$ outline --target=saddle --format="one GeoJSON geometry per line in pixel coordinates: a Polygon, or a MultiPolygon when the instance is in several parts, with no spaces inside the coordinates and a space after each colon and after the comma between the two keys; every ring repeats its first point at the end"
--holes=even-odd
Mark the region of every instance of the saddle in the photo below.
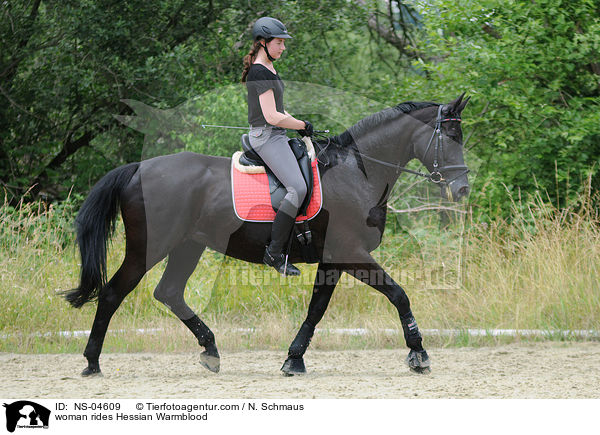
{"type": "MultiPolygon", "coordinates": [[[[242,138],[242,145],[243,151],[238,151],[233,154],[231,171],[232,183],[232,197],[235,214],[241,220],[251,222],[273,222],[279,205],[287,192],[286,188],[277,178],[250,145],[248,135],[244,134],[242,138]]],[[[302,252],[305,262],[310,263],[318,261],[312,241],[312,235],[307,222],[316,216],[322,207],[322,193],[318,166],[313,146],[310,138],[304,137],[302,141],[298,139],[289,139],[288,143],[295,155],[301,172],[307,186],[307,194],[299,209],[294,230],[302,252]]]]}
{"type": "MultiPolygon", "coordinates": [[[[269,187],[271,198],[271,203],[274,211],[277,212],[279,205],[287,193],[285,186],[281,183],[255,150],[251,147],[248,134],[245,134],[241,137],[243,152],[239,159],[240,165],[248,167],[255,166],[264,167],[269,181],[269,187]]],[[[313,172],[311,162],[314,158],[314,150],[309,138],[308,141],[313,151],[312,156],[309,155],[308,149],[306,143],[296,138],[288,139],[288,144],[296,157],[301,172],[307,187],[307,193],[305,198],[298,211],[298,216],[305,215],[312,196],[313,184],[313,172]]]]}

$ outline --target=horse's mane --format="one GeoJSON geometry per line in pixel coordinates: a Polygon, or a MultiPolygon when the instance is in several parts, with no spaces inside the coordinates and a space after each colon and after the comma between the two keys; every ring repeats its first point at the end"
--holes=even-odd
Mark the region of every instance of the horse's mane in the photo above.
{"type": "Polygon", "coordinates": [[[373,129],[385,122],[396,117],[401,113],[406,114],[432,106],[439,106],[439,103],[431,102],[417,102],[407,101],[392,107],[387,108],[368,116],[362,119],[339,135],[330,137],[329,141],[341,147],[346,147],[351,146],[355,143],[355,139],[361,136],[368,131],[373,129]]]}
{"type": "Polygon", "coordinates": [[[330,167],[334,166],[345,159],[349,153],[355,154],[359,168],[366,176],[364,165],[358,151],[355,140],[371,130],[375,129],[387,121],[395,119],[400,114],[409,114],[414,111],[434,106],[439,106],[439,103],[429,102],[412,102],[404,102],[392,107],[384,109],[374,114],[368,116],[362,119],[342,133],[336,136],[332,136],[314,141],[321,166],[322,173],[330,167]]]}

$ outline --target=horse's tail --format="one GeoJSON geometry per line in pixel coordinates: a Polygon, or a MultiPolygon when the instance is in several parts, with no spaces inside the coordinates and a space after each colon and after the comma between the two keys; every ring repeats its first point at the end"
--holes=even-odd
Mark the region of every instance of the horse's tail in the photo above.
{"type": "Polygon", "coordinates": [[[121,193],[127,185],[139,167],[139,163],[131,163],[112,170],[97,182],[82,205],[76,219],[77,241],[81,256],[81,263],[80,284],[78,288],[65,292],[65,298],[73,307],[78,308],[88,302],[97,298],[100,291],[106,282],[106,261],[107,243],[114,231],[121,198],[121,193]]]}

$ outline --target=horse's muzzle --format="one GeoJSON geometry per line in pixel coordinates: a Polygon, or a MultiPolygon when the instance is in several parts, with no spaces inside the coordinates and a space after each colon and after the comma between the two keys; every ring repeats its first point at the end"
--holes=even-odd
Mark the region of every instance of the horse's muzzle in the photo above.
{"type": "Polygon", "coordinates": [[[448,184],[442,185],[441,188],[442,191],[441,194],[444,199],[455,202],[460,202],[466,198],[467,198],[470,192],[470,187],[468,183],[463,181],[457,180],[455,182],[448,184]]]}

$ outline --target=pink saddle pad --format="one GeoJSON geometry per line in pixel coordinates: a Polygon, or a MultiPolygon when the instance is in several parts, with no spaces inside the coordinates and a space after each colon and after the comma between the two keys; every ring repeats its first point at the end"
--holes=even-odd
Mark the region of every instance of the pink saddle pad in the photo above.
{"type": "MultiPolygon", "coordinates": [[[[266,173],[252,174],[242,173],[232,165],[232,192],[234,208],[236,214],[241,220],[253,222],[273,222],[275,216],[275,212],[272,207],[271,202],[268,178],[266,173]]],[[[295,222],[300,222],[312,219],[320,211],[322,204],[322,194],[318,166],[316,159],[312,162],[313,178],[314,180],[311,200],[307,209],[307,214],[298,216],[295,222]]]]}

